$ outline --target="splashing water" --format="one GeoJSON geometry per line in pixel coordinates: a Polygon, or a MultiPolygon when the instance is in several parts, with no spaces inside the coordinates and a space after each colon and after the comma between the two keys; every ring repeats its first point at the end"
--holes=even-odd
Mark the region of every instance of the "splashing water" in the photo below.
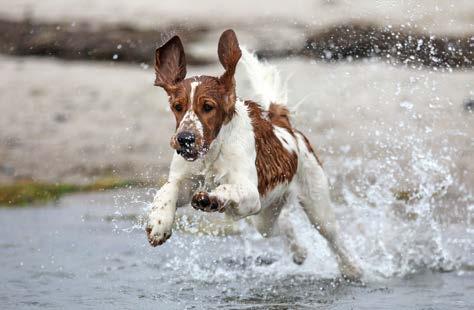
{"type": "MultiPolygon", "coordinates": [[[[324,168],[332,185],[332,201],[346,245],[364,271],[365,281],[376,281],[395,277],[399,278],[429,270],[465,272],[474,266],[473,224],[474,200],[459,160],[465,143],[469,143],[471,127],[463,114],[452,107],[452,94],[446,90],[460,84],[467,78],[463,75],[402,70],[374,63],[359,64],[335,67],[316,65],[314,71],[305,61],[285,61],[290,72],[298,76],[298,81],[310,81],[318,86],[318,90],[306,104],[302,103],[298,110],[315,112],[296,115],[298,127],[321,140],[315,148],[323,151],[324,168]],[[346,93],[354,95],[361,85],[370,86],[370,91],[359,98],[348,98],[346,93]],[[350,117],[346,116],[349,109],[354,111],[350,117]],[[457,124],[452,120],[460,120],[464,123],[457,124]]],[[[325,241],[309,223],[301,209],[296,208],[291,215],[301,242],[308,250],[310,256],[302,266],[294,265],[280,236],[264,239],[245,220],[232,224],[219,216],[205,214],[189,209],[178,210],[177,222],[172,238],[162,247],[153,249],[154,253],[167,252],[166,269],[180,275],[182,281],[192,280],[222,283],[236,279],[277,278],[300,275],[322,278],[333,278],[338,276],[337,264],[325,241]]],[[[305,97],[308,85],[295,83],[288,88],[305,97]]],[[[143,233],[144,218],[130,227],[126,231],[143,233]]],[[[238,84],[245,90],[246,83],[238,76],[238,84]]],[[[149,208],[147,203],[143,213],[149,208]]]]}
{"type": "MultiPolygon", "coordinates": [[[[461,172],[453,163],[453,158],[458,157],[459,149],[449,141],[458,137],[466,138],[467,134],[461,130],[444,132],[444,136],[434,136],[429,121],[410,124],[411,120],[419,121],[423,116],[418,112],[414,103],[403,99],[399,105],[405,117],[386,130],[380,130],[373,124],[370,143],[355,151],[352,146],[343,145],[326,160],[324,166],[332,185],[332,200],[340,225],[340,230],[348,248],[364,271],[364,280],[373,281],[419,273],[427,270],[464,272],[474,267],[474,253],[472,221],[474,208],[472,194],[460,179],[461,172]],[[439,144],[433,148],[433,141],[439,144]]],[[[182,277],[183,281],[191,280],[220,283],[238,279],[281,278],[300,275],[322,278],[334,278],[338,276],[337,264],[325,241],[309,223],[301,209],[295,208],[291,216],[301,243],[308,249],[309,256],[303,266],[294,265],[283,241],[279,236],[264,240],[247,221],[243,220],[235,224],[230,224],[221,217],[201,214],[193,210],[179,210],[175,233],[166,245],[174,248],[176,256],[171,257],[165,267],[182,277]]],[[[129,229],[143,231],[143,219],[129,229]]],[[[429,112],[435,121],[440,112],[435,109],[429,112]]],[[[144,212],[151,207],[147,205],[144,212]]]]}
{"type": "MultiPolygon", "coordinates": [[[[426,270],[459,271],[471,268],[473,248],[472,239],[474,232],[470,227],[473,209],[469,199],[469,193],[464,193],[465,205],[463,219],[449,220],[449,204],[445,200],[449,188],[457,186],[449,168],[451,154],[456,149],[444,149],[441,154],[433,154],[417,133],[395,141],[392,135],[386,135],[377,140],[378,145],[390,145],[380,160],[359,158],[335,157],[333,165],[340,165],[337,174],[328,173],[334,184],[334,206],[346,244],[364,271],[364,279],[370,281],[393,277],[401,277],[426,270]],[[391,153],[394,148],[410,150],[399,157],[391,153]],[[401,188],[400,180],[407,180],[401,188]],[[411,167],[408,173],[404,167],[411,167]],[[362,176],[354,179],[354,175],[362,176]]],[[[309,251],[309,257],[303,266],[294,265],[281,237],[264,239],[244,220],[234,224],[233,233],[221,229],[221,224],[230,225],[221,218],[211,219],[190,209],[178,217],[178,228],[186,234],[176,233],[170,241],[177,254],[167,262],[166,267],[188,280],[211,282],[229,281],[241,278],[248,279],[271,277],[282,278],[292,275],[304,275],[322,278],[333,278],[338,276],[337,265],[324,240],[310,224],[301,209],[294,209],[291,216],[300,240],[309,251]]],[[[142,223],[137,223],[129,229],[143,231],[142,223]]]]}

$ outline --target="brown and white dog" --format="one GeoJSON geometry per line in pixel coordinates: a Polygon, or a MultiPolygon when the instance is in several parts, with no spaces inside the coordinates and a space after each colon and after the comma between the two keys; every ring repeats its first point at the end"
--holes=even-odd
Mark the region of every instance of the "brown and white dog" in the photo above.
{"type": "Polygon", "coordinates": [[[154,246],[163,244],[170,236],[177,206],[189,203],[196,209],[208,212],[224,212],[235,219],[251,216],[251,220],[263,237],[271,236],[277,222],[289,246],[295,263],[302,264],[306,257],[306,249],[299,244],[288,217],[292,205],[302,206],[312,224],[328,242],[338,261],[341,273],[347,278],[356,279],[360,277],[360,271],[349,257],[338,233],[338,228],[329,198],[328,182],[321,165],[306,137],[291,125],[277,70],[260,62],[244,49],[240,49],[235,33],[230,29],[221,34],[218,46],[218,57],[225,70],[221,77],[197,76],[186,78],[186,63],[184,50],[180,39],[176,36],[156,50],[155,85],[162,87],[168,93],[170,105],[176,119],[176,131],[171,140],[171,146],[176,150],[171,165],[167,183],[157,193],[148,216],[146,230],[150,244],[154,246]],[[262,99],[261,103],[240,100],[236,95],[234,73],[243,52],[242,60],[246,67],[253,86],[262,99]],[[192,192],[194,187],[189,185],[197,176],[204,176],[207,191],[192,192]]]}

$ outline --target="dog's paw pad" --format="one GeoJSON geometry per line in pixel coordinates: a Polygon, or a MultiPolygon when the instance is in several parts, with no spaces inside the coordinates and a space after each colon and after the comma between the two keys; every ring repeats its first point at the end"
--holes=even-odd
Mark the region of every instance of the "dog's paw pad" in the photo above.
{"type": "Polygon", "coordinates": [[[221,208],[221,205],[216,197],[211,196],[206,192],[199,192],[194,195],[192,199],[191,204],[195,209],[207,212],[217,212],[215,211],[223,212],[223,208],[221,208]]]}

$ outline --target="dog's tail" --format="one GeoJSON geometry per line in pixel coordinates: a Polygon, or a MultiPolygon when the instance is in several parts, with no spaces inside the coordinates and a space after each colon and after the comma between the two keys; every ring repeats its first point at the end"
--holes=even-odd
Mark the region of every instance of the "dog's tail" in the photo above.
{"type": "Polygon", "coordinates": [[[256,56],[245,48],[242,48],[242,57],[241,61],[244,65],[252,87],[255,94],[259,97],[262,108],[268,111],[278,108],[287,110],[287,83],[281,80],[280,73],[276,67],[265,62],[260,62],[256,56]]]}

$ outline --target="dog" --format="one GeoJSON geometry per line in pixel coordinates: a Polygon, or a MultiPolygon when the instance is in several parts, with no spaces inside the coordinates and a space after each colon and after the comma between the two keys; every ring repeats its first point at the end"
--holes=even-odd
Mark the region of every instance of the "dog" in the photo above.
{"type": "Polygon", "coordinates": [[[330,202],[328,182],[320,162],[307,138],[290,123],[290,115],[278,73],[275,68],[261,62],[253,55],[240,47],[234,30],[226,30],[220,37],[218,45],[218,58],[225,71],[220,77],[208,76],[197,76],[186,78],[186,60],[183,46],[179,36],[174,36],[155,51],[155,85],[164,88],[169,98],[169,103],[176,120],[176,130],[169,143],[175,151],[171,164],[167,181],[157,193],[148,215],[146,230],[149,243],[153,246],[161,245],[171,236],[176,207],[190,203],[195,209],[207,212],[222,212],[235,219],[250,217],[253,224],[263,237],[271,237],[278,225],[288,245],[295,263],[303,264],[308,252],[299,242],[288,216],[293,206],[302,207],[311,223],[327,241],[338,262],[341,273],[347,279],[355,280],[360,278],[361,271],[348,254],[338,233],[339,229],[330,202]],[[236,96],[235,74],[237,65],[241,57],[247,69],[253,87],[262,98],[261,102],[245,101],[236,96]],[[203,176],[206,189],[194,193],[196,176],[203,176]]]}

